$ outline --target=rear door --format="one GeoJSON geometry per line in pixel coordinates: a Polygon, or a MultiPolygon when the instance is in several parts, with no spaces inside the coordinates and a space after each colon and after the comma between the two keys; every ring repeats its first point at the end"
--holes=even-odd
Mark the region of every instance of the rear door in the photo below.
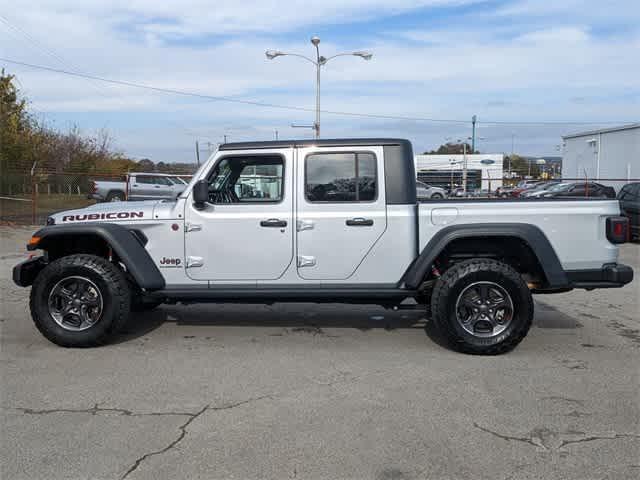
{"type": "Polygon", "coordinates": [[[152,176],[152,185],[150,189],[151,195],[154,199],[157,198],[173,198],[173,183],[167,177],[163,176],[152,176]]]}
{"type": "Polygon", "coordinates": [[[297,173],[298,185],[296,196],[297,202],[297,261],[298,273],[301,278],[311,280],[347,280],[355,271],[371,249],[385,231],[387,223],[384,183],[383,147],[308,147],[298,149],[297,173]]]}
{"type": "Polygon", "coordinates": [[[130,177],[129,194],[129,198],[133,200],[150,199],[154,198],[154,190],[153,188],[154,184],[153,177],[149,175],[134,175],[130,177]]]}

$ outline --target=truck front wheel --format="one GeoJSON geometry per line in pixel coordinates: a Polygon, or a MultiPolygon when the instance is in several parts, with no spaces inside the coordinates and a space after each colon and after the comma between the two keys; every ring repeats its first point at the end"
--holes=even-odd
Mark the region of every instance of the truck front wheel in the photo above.
{"type": "Polygon", "coordinates": [[[35,279],[30,296],[30,306],[32,317],[36,326],[47,339],[56,344],[66,347],[89,347],[104,343],[121,329],[127,321],[130,309],[130,290],[123,272],[116,266],[105,259],[94,255],[76,254],[57,259],[44,268],[35,279]]]}
{"type": "Polygon", "coordinates": [[[521,275],[510,266],[498,261],[486,259],[475,259],[461,262],[448,269],[437,281],[431,299],[431,306],[434,322],[444,336],[455,349],[467,353],[493,355],[508,352],[522,341],[531,326],[534,308],[531,294],[521,275]]]}

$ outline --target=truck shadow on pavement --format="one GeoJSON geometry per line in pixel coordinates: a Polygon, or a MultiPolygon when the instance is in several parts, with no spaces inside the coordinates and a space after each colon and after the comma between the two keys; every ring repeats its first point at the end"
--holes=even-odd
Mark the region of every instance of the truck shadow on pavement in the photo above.
{"type": "Polygon", "coordinates": [[[364,332],[375,329],[389,331],[400,329],[425,329],[426,316],[424,310],[410,310],[392,311],[374,305],[312,304],[279,304],[275,306],[224,304],[204,304],[184,306],[164,305],[153,311],[140,313],[132,313],[126,328],[114,342],[119,343],[143,336],[155,330],[165,323],[172,323],[182,326],[221,326],[273,328],[286,329],[293,332],[324,334],[324,328],[345,328],[356,329],[364,332]]]}
{"type": "MultiPolygon", "coordinates": [[[[400,329],[423,329],[428,337],[435,343],[441,346],[446,346],[446,342],[440,334],[433,322],[427,319],[426,311],[421,309],[393,311],[374,305],[314,304],[279,304],[272,306],[244,304],[201,304],[197,305],[164,305],[151,312],[132,313],[126,329],[112,343],[122,343],[147,335],[166,323],[173,323],[180,326],[222,327],[226,326],[243,327],[274,328],[273,336],[282,336],[282,331],[320,335],[327,335],[324,329],[355,329],[365,332],[372,330],[382,330],[390,332],[400,329]]],[[[576,319],[559,311],[553,307],[536,301],[533,327],[549,329],[570,329],[583,327],[576,319]]],[[[248,329],[248,336],[253,334],[253,329],[248,329]]]]}

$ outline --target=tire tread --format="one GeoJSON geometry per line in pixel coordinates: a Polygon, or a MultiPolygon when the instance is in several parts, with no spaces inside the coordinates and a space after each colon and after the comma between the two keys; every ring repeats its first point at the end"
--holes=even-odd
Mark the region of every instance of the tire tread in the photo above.
{"type": "Polygon", "coordinates": [[[444,272],[435,285],[431,299],[431,308],[435,324],[453,347],[457,350],[465,353],[489,355],[497,355],[508,352],[517,346],[526,336],[531,326],[534,308],[532,297],[526,284],[519,273],[507,264],[492,259],[472,259],[458,263],[444,272]],[[522,290],[526,290],[527,304],[524,309],[529,313],[509,337],[502,342],[489,346],[477,346],[469,344],[451,325],[448,317],[447,306],[447,296],[456,283],[462,278],[475,273],[488,271],[507,277],[517,285],[522,290]]]}
{"type": "Polygon", "coordinates": [[[37,328],[47,339],[59,345],[67,347],[88,347],[101,345],[107,342],[110,338],[124,327],[128,319],[131,299],[129,286],[123,272],[116,266],[104,258],[88,254],[75,254],[60,258],[52,262],[42,270],[35,280],[31,290],[29,305],[32,317],[37,328]],[[42,318],[39,309],[41,307],[39,293],[53,277],[63,274],[64,270],[77,267],[85,267],[102,277],[112,290],[113,300],[117,302],[113,307],[114,313],[111,324],[98,335],[88,340],[77,341],[70,338],[63,338],[54,330],[52,322],[42,318]]]}

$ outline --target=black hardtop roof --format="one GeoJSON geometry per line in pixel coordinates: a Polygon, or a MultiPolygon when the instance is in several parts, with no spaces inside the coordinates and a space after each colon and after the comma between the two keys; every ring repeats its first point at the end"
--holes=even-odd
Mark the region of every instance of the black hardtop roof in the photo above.
{"type": "Polygon", "coordinates": [[[282,140],[226,143],[219,146],[219,150],[223,151],[232,150],[264,149],[279,148],[306,147],[311,147],[315,146],[328,147],[361,146],[400,145],[405,145],[410,146],[410,140],[394,138],[352,138],[350,139],[316,139],[294,140],[282,140]]]}

